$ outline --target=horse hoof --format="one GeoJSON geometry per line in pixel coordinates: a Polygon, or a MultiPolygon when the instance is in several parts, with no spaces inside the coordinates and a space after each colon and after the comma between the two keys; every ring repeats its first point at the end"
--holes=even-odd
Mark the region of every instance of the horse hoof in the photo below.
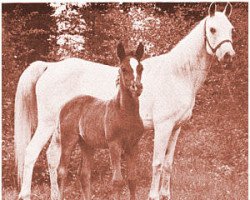
{"type": "Polygon", "coordinates": [[[159,200],[159,198],[157,197],[149,197],[148,200],[159,200]]]}
{"type": "Polygon", "coordinates": [[[161,195],[160,200],[170,200],[170,197],[168,196],[164,196],[166,195],[162,196],[161,195]]]}
{"type": "Polygon", "coordinates": [[[25,197],[24,197],[20,195],[19,194],[18,200],[30,200],[30,197],[29,196],[25,197]]]}

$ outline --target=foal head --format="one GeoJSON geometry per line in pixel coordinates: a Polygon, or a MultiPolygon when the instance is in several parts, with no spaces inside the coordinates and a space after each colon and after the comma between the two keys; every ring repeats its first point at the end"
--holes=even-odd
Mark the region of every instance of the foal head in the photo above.
{"type": "Polygon", "coordinates": [[[232,33],[234,29],[233,25],[231,23],[228,18],[230,17],[232,10],[232,6],[229,2],[226,6],[223,12],[220,12],[216,11],[216,4],[212,3],[209,8],[209,15],[205,20],[205,28],[204,26],[205,32],[205,37],[206,49],[209,54],[212,55],[216,56],[218,60],[219,61],[223,63],[227,63],[231,61],[233,56],[235,55],[235,52],[232,45],[232,33]]]}
{"type": "Polygon", "coordinates": [[[140,43],[135,53],[136,54],[130,54],[126,55],[125,50],[122,43],[119,43],[118,47],[117,48],[117,54],[120,60],[120,67],[119,71],[120,81],[120,86],[121,88],[125,88],[131,93],[132,97],[136,98],[137,97],[141,95],[142,89],[141,79],[143,68],[142,64],[140,62],[144,52],[144,46],[140,43]]]}

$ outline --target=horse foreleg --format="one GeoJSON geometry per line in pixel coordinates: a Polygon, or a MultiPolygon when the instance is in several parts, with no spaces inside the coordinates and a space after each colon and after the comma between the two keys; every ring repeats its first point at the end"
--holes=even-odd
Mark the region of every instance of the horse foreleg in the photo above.
{"type": "Polygon", "coordinates": [[[52,200],[56,200],[60,199],[60,194],[58,186],[57,177],[57,169],[60,161],[61,151],[59,142],[60,142],[59,134],[58,133],[54,133],[50,144],[46,153],[47,153],[47,158],[49,169],[50,178],[51,186],[51,198],[52,200]]]}
{"type": "Polygon", "coordinates": [[[112,182],[114,189],[117,194],[117,198],[118,200],[120,199],[120,195],[123,184],[123,179],[121,171],[121,158],[122,148],[118,141],[113,141],[108,144],[109,146],[110,156],[113,173],[112,182]]]}
{"type": "Polygon", "coordinates": [[[135,200],[136,186],[136,179],[137,175],[136,170],[136,161],[138,153],[138,146],[137,146],[132,149],[134,150],[129,151],[127,155],[126,154],[127,168],[127,172],[128,186],[130,193],[130,200],[135,200]]]}
{"type": "Polygon", "coordinates": [[[172,170],[172,166],[174,157],[174,153],[176,145],[176,144],[180,131],[181,128],[177,128],[172,134],[170,138],[169,144],[166,153],[164,163],[162,170],[161,183],[160,195],[161,199],[171,200],[170,199],[170,179],[172,170]]]}
{"type": "Polygon", "coordinates": [[[26,149],[25,155],[24,166],[23,177],[23,181],[20,193],[19,194],[19,199],[28,200],[30,200],[31,189],[31,185],[33,170],[34,165],[42,149],[48,141],[54,130],[54,127],[52,126],[49,127],[45,125],[38,124],[38,126],[32,139],[28,145],[26,149]]]}
{"type": "Polygon", "coordinates": [[[151,187],[149,195],[149,199],[152,200],[159,200],[159,189],[160,179],[162,171],[162,166],[163,168],[165,154],[169,140],[170,136],[172,132],[173,128],[174,125],[168,121],[164,121],[160,123],[155,123],[154,127],[155,127],[154,145],[153,160],[152,166],[153,168],[152,178],[151,187]]]}

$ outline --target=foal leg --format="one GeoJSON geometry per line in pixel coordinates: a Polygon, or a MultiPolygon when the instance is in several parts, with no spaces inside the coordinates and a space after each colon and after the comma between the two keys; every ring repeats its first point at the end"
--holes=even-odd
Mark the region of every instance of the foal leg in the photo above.
{"type": "Polygon", "coordinates": [[[155,123],[154,147],[153,157],[153,161],[152,165],[153,169],[151,187],[149,195],[149,199],[152,200],[159,200],[159,188],[160,180],[162,169],[162,167],[164,163],[164,158],[167,147],[169,140],[171,134],[173,129],[173,124],[168,121],[163,121],[159,123],[155,123]]]}
{"type": "Polygon", "coordinates": [[[61,156],[59,165],[57,170],[58,174],[58,179],[60,194],[61,199],[63,200],[64,198],[64,191],[65,183],[67,176],[68,172],[68,168],[70,161],[71,154],[76,144],[79,140],[79,135],[77,134],[70,134],[70,138],[68,134],[67,137],[63,137],[68,133],[62,132],[61,133],[61,156]]]}
{"type": "Polygon", "coordinates": [[[55,128],[53,125],[44,124],[38,123],[38,126],[33,137],[28,145],[26,149],[25,155],[24,166],[23,177],[23,181],[21,189],[19,196],[19,199],[28,200],[30,200],[31,189],[31,185],[33,170],[34,165],[42,149],[48,141],[52,134],[55,128]]]}
{"type": "Polygon", "coordinates": [[[91,164],[92,154],[91,150],[86,147],[82,145],[81,144],[82,154],[82,160],[81,167],[80,178],[82,189],[83,195],[83,199],[86,200],[91,200],[91,184],[90,186],[91,178],[91,164]]]}
{"type": "Polygon", "coordinates": [[[47,158],[49,169],[50,178],[51,186],[51,198],[52,200],[56,200],[60,199],[60,195],[57,180],[57,170],[60,160],[61,153],[60,142],[60,133],[55,132],[52,137],[52,139],[48,149],[46,153],[47,154],[47,158]]]}
{"type": "Polygon", "coordinates": [[[174,157],[174,153],[176,145],[177,140],[181,129],[180,127],[176,129],[175,129],[172,134],[169,142],[168,148],[166,152],[165,159],[162,172],[161,181],[161,187],[160,191],[161,199],[171,200],[170,199],[170,178],[172,170],[172,166],[174,157]]]}
{"type": "Polygon", "coordinates": [[[127,166],[127,172],[128,186],[130,193],[130,200],[135,200],[136,186],[136,180],[137,176],[136,169],[136,163],[138,152],[138,145],[137,145],[131,150],[130,150],[126,156],[127,166]]]}
{"type": "Polygon", "coordinates": [[[114,189],[117,194],[117,199],[119,200],[120,198],[121,191],[123,184],[123,179],[121,171],[121,158],[122,148],[118,141],[113,141],[108,144],[109,146],[110,156],[111,160],[111,164],[113,172],[112,182],[114,189]]]}

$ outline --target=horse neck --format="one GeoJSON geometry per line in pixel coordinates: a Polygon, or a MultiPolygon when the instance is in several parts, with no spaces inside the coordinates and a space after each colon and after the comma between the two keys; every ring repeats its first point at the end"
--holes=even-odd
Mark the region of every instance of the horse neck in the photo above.
{"type": "Polygon", "coordinates": [[[133,98],[130,91],[124,86],[121,79],[120,80],[120,81],[118,93],[115,100],[116,100],[116,103],[120,109],[121,110],[126,113],[130,115],[139,115],[139,101],[137,96],[137,98],[133,98]]]}
{"type": "Polygon", "coordinates": [[[196,94],[197,91],[203,83],[205,79],[207,73],[207,69],[210,64],[209,60],[209,56],[206,51],[204,35],[204,28],[205,18],[181,41],[177,44],[175,48],[168,54],[173,57],[169,59],[175,61],[172,66],[175,74],[180,77],[186,79],[192,87],[196,94]]]}

